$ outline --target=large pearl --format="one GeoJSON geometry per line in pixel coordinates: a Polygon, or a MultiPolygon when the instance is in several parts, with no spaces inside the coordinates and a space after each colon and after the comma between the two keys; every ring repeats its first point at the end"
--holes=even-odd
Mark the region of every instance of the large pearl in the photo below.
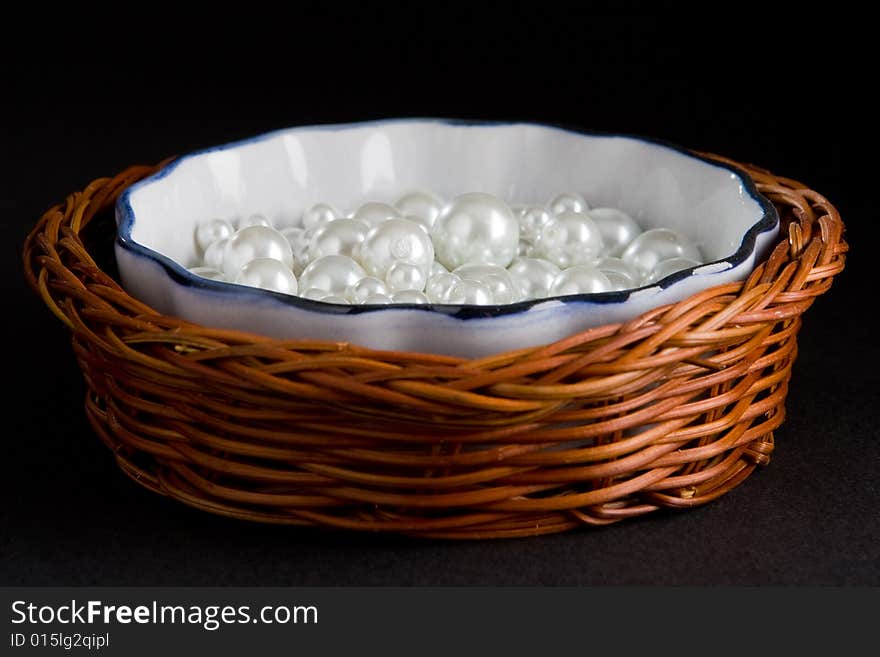
{"type": "Polygon", "coordinates": [[[241,230],[248,227],[253,226],[273,227],[268,218],[261,214],[257,213],[248,216],[240,218],[237,223],[237,229],[241,230]]]}
{"type": "Polygon", "coordinates": [[[586,294],[606,292],[612,290],[612,284],[604,274],[594,267],[587,265],[576,265],[561,272],[554,281],[550,291],[551,296],[560,296],[586,294]]]}
{"type": "Polygon", "coordinates": [[[402,215],[415,218],[421,224],[429,230],[433,225],[442,208],[443,204],[443,200],[431,192],[426,190],[420,190],[407,193],[400,197],[395,201],[394,206],[402,215]]]}
{"type": "Polygon", "coordinates": [[[401,292],[407,290],[420,291],[424,290],[427,279],[425,272],[420,266],[405,262],[398,261],[391,264],[386,273],[385,282],[389,290],[393,293],[401,292]]]}
{"type": "Polygon", "coordinates": [[[333,207],[325,203],[317,203],[303,213],[301,220],[302,226],[305,230],[312,230],[317,228],[338,218],[340,216],[333,207]]]}
{"type": "Polygon", "coordinates": [[[318,227],[313,234],[309,243],[308,252],[309,259],[316,259],[328,255],[343,255],[354,258],[355,251],[364,240],[369,229],[366,223],[355,219],[342,218],[329,222],[318,227]]]}
{"type": "Polygon", "coordinates": [[[293,263],[293,255],[289,242],[280,232],[270,227],[255,225],[238,230],[227,242],[224,250],[223,261],[223,271],[229,280],[235,280],[240,269],[250,261],[259,258],[273,258],[282,262],[287,268],[292,269],[293,263]]]}
{"type": "Polygon", "coordinates": [[[280,261],[272,258],[259,258],[250,261],[241,268],[234,283],[288,294],[296,294],[298,290],[298,283],[292,271],[280,261]]]}
{"type": "Polygon", "coordinates": [[[517,282],[525,299],[539,299],[548,296],[552,285],[557,276],[561,273],[560,269],[550,261],[536,258],[518,258],[510,266],[508,270],[517,282]]]}
{"type": "Polygon", "coordinates": [[[355,284],[367,274],[360,265],[349,257],[340,255],[329,255],[312,261],[304,270],[299,279],[300,287],[307,290],[313,288],[324,291],[325,295],[345,296],[347,289],[355,284]]]}
{"type": "Polygon", "coordinates": [[[540,206],[531,205],[523,207],[518,216],[518,222],[520,230],[520,240],[525,240],[530,242],[534,242],[540,232],[546,224],[550,222],[551,218],[551,214],[544,208],[540,206]]]}
{"type": "Polygon", "coordinates": [[[589,205],[582,195],[576,192],[566,192],[556,196],[548,203],[547,207],[550,213],[557,216],[567,213],[583,213],[589,211],[589,205]]]}
{"type": "Polygon", "coordinates": [[[188,269],[188,271],[194,275],[211,280],[218,281],[227,281],[223,273],[215,268],[203,266],[197,266],[188,269]]]}
{"type": "Polygon", "coordinates": [[[402,218],[402,214],[394,207],[388,204],[379,202],[368,202],[358,207],[356,211],[351,214],[351,218],[364,222],[371,228],[379,225],[388,220],[402,218]]]}
{"type": "Polygon", "coordinates": [[[435,275],[430,278],[426,284],[425,293],[431,303],[442,304],[447,302],[448,295],[451,289],[461,280],[457,275],[448,272],[435,275]]]}
{"type": "Polygon", "coordinates": [[[387,296],[389,292],[385,283],[377,278],[369,276],[365,276],[347,289],[345,295],[352,303],[359,304],[365,303],[370,296],[379,294],[387,296]]]}
{"type": "Polygon", "coordinates": [[[233,234],[234,230],[230,222],[225,219],[220,218],[216,218],[199,224],[196,228],[195,235],[196,244],[200,253],[204,253],[207,248],[212,244],[222,239],[227,239],[233,234]]]}
{"type": "Polygon", "coordinates": [[[643,285],[652,284],[680,271],[701,265],[702,263],[696,260],[682,257],[676,257],[659,262],[643,281],[643,285]]]}
{"type": "Polygon", "coordinates": [[[507,267],[517,254],[519,239],[519,225],[511,210],[503,200],[485,193],[467,193],[457,197],[445,206],[436,220],[431,233],[437,253],[438,260],[446,267],[451,270],[468,263],[491,264],[507,267]]]}
{"type": "Polygon", "coordinates": [[[628,214],[615,208],[592,208],[588,213],[598,228],[603,240],[607,254],[614,257],[620,255],[626,247],[630,243],[641,233],[641,228],[628,214]]]}
{"type": "Polygon", "coordinates": [[[430,237],[417,223],[404,219],[389,219],[371,229],[360,247],[359,258],[361,263],[370,275],[383,279],[393,263],[402,262],[416,265],[422,269],[426,279],[434,258],[434,247],[430,237]]]}
{"type": "Polygon", "coordinates": [[[658,228],[646,231],[634,239],[626,248],[621,256],[624,261],[638,270],[643,277],[648,276],[660,262],[673,258],[681,257],[696,261],[702,260],[699,250],[686,237],[675,231],[665,228],[658,228]]]}
{"type": "Polygon", "coordinates": [[[611,282],[614,290],[621,290],[637,288],[641,285],[641,275],[636,269],[617,257],[607,257],[599,260],[594,264],[595,268],[604,273],[611,282]]]}
{"type": "Polygon", "coordinates": [[[494,300],[490,288],[483,283],[471,280],[461,280],[453,286],[448,293],[446,303],[457,305],[494,305],[494,300]]]}
{"type": "Polygon", "coordinates": [[[428,300],[425,294],[416,290],[401,290],[403,291],[396,292],[392,295],[391,299],[393,303],[408,304],[419,304],[419,305],[428,303],[428,300]]]}
{"type": "Polygon", "coordinates": [[[563,269],[571,266],[591,263],[598,257],[603,247],[602,237],[595,223],[587,213],[564,212],[543,227],[536,242],[536,249],[540,256],[552,262],[563,269]]]}
{"type": "Polygon", "coordinates": [[[203,259],[205,267],[209,267],[216,270],[223,271],[223,266],[225,249],[228,242],[228,238],[223,238],[212,243],[206,248],[203,259]]]}
{"type": "Polygon", "coordinates": [[[490,289],[494,303],[499,305],[515,303],[521,300],[522,293],[518,284],[510,272],[504,268],[494,265],[467,264],[455,269],[453,273],[463,280],[476,281],[484,284],[490,289]]]}

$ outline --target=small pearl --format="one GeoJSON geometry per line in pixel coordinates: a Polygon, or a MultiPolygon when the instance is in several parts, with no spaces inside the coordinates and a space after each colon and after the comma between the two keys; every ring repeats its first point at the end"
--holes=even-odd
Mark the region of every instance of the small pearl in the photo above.
{"type": "Polygon", "coordinates": [[[223,239],[227,239],[233,234],[234,230],[230,222],[221,218],[216,218],[199,224],[196,228],[195,235],[195,239],[199,252],[204,253],[207,248],[212,244],[223,239]]]}
{"type": "Polygon", "coordinates": [[[378,293],[369,296],[364,302],[365,305],[386,305],[391,303],[392,301],[391,297],[385,294],[378,293]]]}
{"type": "Polygon", "coordinates": [[[530,206],[525,206],[518,218],[520,230],[520,240],[526,240],[530,242],[534,242],[541,230],[552,218],[551,214],[544,208],[540,206],[532,205],[530,206]]]}
{"type": "Polygon", "coordinates": [[[369,228],[364,222],[352,219],[342,218],[329,222],[318,227],[313,234],[309,243],[308,252],[309,259],[316,259],[328,255],[344,255],[352,258],[356,249],[365,238],[369,228]]]}
{"type": "Polygon", "coordinates": [[[557,266],[548,260],[533,258],[519,258],[510,265],[508,270],[517,282],[525,299],[540,299],[549,295],[552,284],[561,271],[557,266]]]}
{"type": "Polygon", "coordinates": [[[297,280],[292,271],[280,261],[272,258],[258,258],[249,262],[242,267],[235,279],[235,283],[248,286],[289,294],[296,294],[298,289],[297,280]]]}
{"type": "Polygon", "coordinates": [[[652,284],[680,271],[701,265],[702,263],[696,260],[682,257],[676,257],[659,262],[643,282],[643,285],[652,284]]]}
{"type": "Polygon", "coordinates": [[[294,259],[293,271],[298,277],[309,261],[309,257],[308,253],[310,240],[308,239],[306,230],[299,227],[287,227],[280,231],[287,240],[291,247],[294,259]]]}
{"type": "Polygon", "coordinates": [[[547,208],[551,214],[558,216],[567,213],[583,213],[589,211],[589,205],[581,194],[574,192],[566,192],[556,196],[547,204],[547,208]]]}
{"type": "Polygon", "coordinates": [[[349,257],[340,255],[329,255],[312,261],[304,270],[299,280],[300,286],[305,289],[316,288],[323,291],[325,295],[344,296],[347,289],[355,284],[366,275],[362,267],[349,257]]]}
{"type": "Polygon", "coordinates": [[[389,292],[385,283],[375,277],[365,276],[347,289],[345,295],[351,302],[356,304],[365,303],[366,299],[372,295],[382,294],[387,296],[389,292]]]}
{"type": "Polygon", "coordinates": [[[518,245],[517,258],[529,258],[537,256],[537,251],[533,242],[522,239],[521,238],[518,245]]]}
{"type": "Polygon", "coordinates": [[[641,284],[641,275],[637,270],[619,258],[615,257],[607,257],[599,260],[594,264],[595,268],[605,274],[611,282],[615,290],[620,290],[638,288],[641,284]]]}
{"type": "Polygon", "coordinates": [[[498,305],[520,302],[522,294],[518,284],[510,272],[503,268],[496,265],[484,265],[466,264],[456,269],[453,273],[463,280],[468,280],[482,283],[489,287],[494,303],[498,305]]]}
{"type": "Polygon", "coordinates": [[[340,296],[336,295],[328,295],[321,298],[320,300],[325,303],[331,303],[341,305],[350,305],[350,302],[346,299],[340,296]]]}
{"type": "Polygon", "coordinates": [[[315,229],[338,218],[339,216],[336,210],[331,206],[325,203],[317,203],[303,213],[301,220],[302,227],[306,230],[315,229]]]}
{"type": "Polygon", "coordinates": [[[215,268],[202,266],[197,266],[189,269],[188,271],[194,275],[211,280],[218,281],[227,281],[223,273],[215,268]]]}
{"type": "Polygon", "coordinates": [[[228,242],[228,238],[224,238],[212,243],[206,248],[203,259],[205,266],[216,270],[223,271],[223,265],[225,249],[228,242]]]}
{"type": "Polygon", "coordinates": [[[598,228],[602,236],[606,251],[611,256],[619,256],[623,251],[641,232],[639,225],[627,214],[617,209],[604,207],[591,209],[588,213],[598,228]]]}
{"type": "Polygon", "coordinates": [[[395,208],[389,204],[378,202],[369,202],[360,206],[355,212],[351,214],[351,218],[362,221],[372,228],[379,225],[388,220],[402,218],[402,214],[395,208]]]}
{"type": "Polygon", "coordinates": [[[407,193],[400,197],[395,201],[394,206],[402,215],[416,218],[418,222],[430,230],[441,210],[443,205],[443,200],[431,192],[426,190],[419,190],[407,193]]]}
{"type": "Polygon", "coordinates": [[[576,265],[561,272],[554,281],[550,291],[551,296],[560,296],[598,293],[612,291],[612,285],[608,278],[600,271],[589,265],[576,265]]]}
{"type": "Polygon", "coordinates": [[[389,290],[393,293],[401,292],[407,290],[421,291],[424,290],[427,278],[423,269],[417,265],[399,261],[391,264],[386,273],[385,280],[389,290]]]}
{"type": "Polygon", "coordinates": [[[516,255],[519,241],[519,225],[511,210],[503,200],[485,193],[467,193],[457,197],[445,206],[436,220],[431,233],[437,253],[438,260],[450,270],[467,263],[492,264],[507,267],[516,255]]]}
{"type": "Polygon", "coordinates": [[[446,303],[457,305],[494,305],[494,300],[490,288],[486,285],[477,281],[467,280],[461,280],[452,287],[448,294],[446,303]]]}
{"type": "Polygon", "coordinates": [[[457,275],[446,272],[430,277],[426,285],[425,292],[429,300],[433,303],[439,304],[446,303],[450,290],[461,280],[457,275]]]}
{"type": "Polygon", "coordinates": [[[312,300],[320,301],[327,295],[327,291],[317,288],[310,288],[305,290],[305,292],[300,293],[299,296],[312,300]]]}
{"type": "Polygon", "coordinates": [[[266,216],[257,213],[249,216],[240,218],[237,223],[237,229],[240,230],[252,226],[260,226],[272,228],[272,224],[266,216]]]}
{"type": "Polygon", "coordinates": [[[424,304],[428,303],[428,300],[424,293],[414,290],[401,290],[403,291],[396,292],[392,295],[391,299],[393,303],[410,304],[424,304]]]}
{"type": "Polygon", "coordinates": [[[536,248],[540,256],[552,262],[563,269],[573,266],[591,263],[598,257],[603,247],[602,238],[597,226],[587,213],[564,212],[543,227],[536,243],[536,248]]]}
{"type": "Polygon", "coordinates": [[[234,280],[242,267],[252,260],[259,258],[273,258],[282,262],[288,269],[293,267],[293,255],[290,245],[285,237],[275,229],[259,225],[254,225],[239,230],[226,242],[223,258],[223,270],[228,279],[234,280]]]}
{"type": "Polygon", "coordinates": [[[638,270],[643,277],[648,276],[660,262],[673,258],[681,257],[696,261],[702,260],[699,250],[686,237],[675,231],[665,228],[647,230],[634,239],[626,248],[621,256],[626,263],[638,270]]]}
{"type": "Polygon", "coordinates": [[[430,269],[429,276],[430,277],[436,276],[442,273],[450,273],[442,264],[435,260],[432,264],[430,269]]]}
{"type": "Polygon", "coordinates": [[[434,258],[434,248],[431,239],[419,225],[409,220],[397,218],[387,220],[371,229],[360,247],[359,256],[360,262],[369,274],[383,280],[388,270],[394,262],[405,262],[420,267],[426,278],[434,258]]]}

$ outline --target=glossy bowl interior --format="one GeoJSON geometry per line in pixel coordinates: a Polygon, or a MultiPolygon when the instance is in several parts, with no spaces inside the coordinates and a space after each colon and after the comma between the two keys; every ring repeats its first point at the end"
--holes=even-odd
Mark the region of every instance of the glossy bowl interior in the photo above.
{"type": "Polygon", "coordinates": [[[777,235],[778,218],[772,206],[739,170],[694,156],[676,147],[637,137],[589,134],[538,124],[480,124],[434,120],[399,120],[335,126],[317,126],[284,130],[183,157],[126,191],[117,204],[118,237],[116,251],[122,281],[127,290],[162,312],[212,326],[241,329],[283,338],[307,338],[351,342],[374,348],[419,351],[477,357],[504,350],[547,343],[593,326],[630,319],[654,306],[677,301],[709,286],[744,279],[777,235]],[[529,301],[507,306],[340,306],[196,277],[185,269],[198,258],[193,236],[196,223],[215,216],[233,218],[261,212],[281,227],[294,224],[304,209],[321,200],[347,210],[366,200],[392,200],[406,190],[428,188],[448,198],[467,191],[485,191],[513,203],[540,202],[568,189],[581,192],[592,205],[623,208],[646,229],[664,226],[681,231],[698,245],[708,263],[637,290],[529,301]]]}

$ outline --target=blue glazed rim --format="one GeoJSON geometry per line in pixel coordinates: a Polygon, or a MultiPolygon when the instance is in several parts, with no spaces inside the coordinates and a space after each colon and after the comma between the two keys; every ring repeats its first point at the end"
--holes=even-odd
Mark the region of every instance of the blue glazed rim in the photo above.
{"type": "Polygon", "coordinates": [[[751,178],[740,168],[698,155],[682,147],[664,140],[623,133],[592,131],[556,123],[411,117],[333,124],[317,124],[279,129],[248,138],[198,150],[179,157],[155,173],[137,182],[125,190],[116,202],[117,243],[121,248],[158,263],[176,283],[189,287],[245,296],[252,299],[272,299],[286,305],[327,314],[352,314],[403,309],[433,312],[462,319],[494,317],[522,312],[540,304],[551,302],[612,304],[625,302],[637,291],[655,288],[665,289],[690,276],[694,270],[717,264],[730,264],[725,270],[735,267],[745,261],[756,247],[757,236],[776,227],[779,219],[775,208],[767,198],[760,194],[751,178]],[[522,125],[554,129],[571,134],[599,137],[621,137],[663,147],[718,168],[726,169],[735,175],[746,192],[762,208],[763,216],[746,231],[739,247],[732,255],[677,272],[649,285],[621,291],[549,297],[503,305],[485,306],[442,304],[367,304],[347,305],[326,303],[297,296],[198,277],[170,258],[135,241],[131,234],[136,218],[129,198],[134,192],[169,175],[183,162],[191,158],[214,152],[229,150],[249,144],[268,140],[295,130],[317,130],[336,131],[355,128],[387,125],[397,123],[431,123],[454,126],[500,127],[522,125]]]}

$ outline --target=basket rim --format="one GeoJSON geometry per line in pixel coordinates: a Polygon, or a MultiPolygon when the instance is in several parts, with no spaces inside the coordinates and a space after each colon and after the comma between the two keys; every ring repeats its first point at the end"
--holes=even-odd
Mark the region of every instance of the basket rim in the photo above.
{"type": "Polygon", "coordinates": [[[491,318],[520,313],[545,303],[586,303],[607,304],[622,303],[650,289],[663,290],[690,276],[697,270],[706,269],[708,273],[722,263],[731,269],[743,263],[756,249],[758,236],[779,226],[779,215],[773,203],[760,192],[748,172],[729,161],[719,161],[666,140],[630,133],[590,130],[562,123],[521,120],[496,120],[432,117],[398,117],[354,122],[300,125],[281,128],[249,137],[192,151],[170,161],[154,173],[136,182],[123,191],[115,205],[117,228],[116,244],[121,248],[148,259],[161,266],[174,282],[186,287],[242,296],[257,299],[271,299],[284,305],[324,314],[347,315],[394,310],[415,310],[440,314],[462,320],[491,318]],[[725,169],[737,177],[742,188],[761,207],[762,215],[744,234],[737,250],[731,255],[676,272],[657,282],[637,288],[619,291],[558,296],[523,301],[513,304],[482,306],[426,303],[385,305],[369,304],[340,305],[327,303],[298,296],[206,279],[191,274],[184,266],[165,255],[136,241],[131,235],[136,217],[129,198],[140,188],[169,176],[185,161],[206,154],[234,149],[249,144],[267,141],[284,134],[302,130],[336,131],[362,127],[418,123],[431,123],[454,126],[491,127],[532,126],[592,137],[616,137],[635,140],[665,148],[713,167],[725,169]]]}

